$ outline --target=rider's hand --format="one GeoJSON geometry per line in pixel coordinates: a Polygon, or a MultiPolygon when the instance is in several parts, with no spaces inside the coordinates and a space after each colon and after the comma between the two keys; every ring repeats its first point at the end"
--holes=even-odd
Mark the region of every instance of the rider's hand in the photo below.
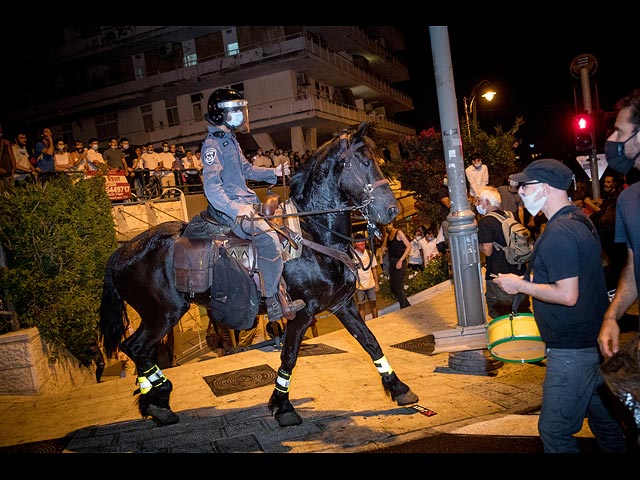
{"type": "Polygon", "coordinates": [[[275,172],[274,172],[277,177],[281,177],[283,174],[283,169],[285,175],[288,176],[290,175],[290,170],[288,162],[283,163],[285,164],[281,164],[276,167],[275,168],[275,172]]]}
{"type": "Polygon", "coordinates": [[[253,205],[251,204],[242,204],[238,209],[237,217],[245,217],[250,218],[256,213],[253,205]]]}

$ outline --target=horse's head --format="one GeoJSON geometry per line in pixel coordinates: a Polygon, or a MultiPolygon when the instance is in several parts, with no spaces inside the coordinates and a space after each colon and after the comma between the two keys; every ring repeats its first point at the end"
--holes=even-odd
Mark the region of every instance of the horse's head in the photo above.
{"type": "Polygon", "coordinates": [[[369,223],[384,225],[392,222],[399,212],[398,204],[387,179],[383,175],[379,165],[380,154],[374,141],[366,135],[369,127],[369,123],[363,122],[356,131],[350,135],[343,133],[339,139],[340,147],[340,160],[335,167],[340,172],[338,184],[339,190],[347,196],[351,205],[356,207],[369,223]]]}
{"type": "Polygon", "coordinates": [[[373,140],[366,136],[369,125],[366,121],[352,134],[346,132],[322,145],[303,165],[293,177],[290,184],[291,197],[303,211],[318,211],[336,209],[347,211],[357,210],[367,221],[370,227],[377,225],[385,225],[393,221],[399,212],[398,204],[387,179],[383,175],[378,162],[381,157],[373,140]]]}

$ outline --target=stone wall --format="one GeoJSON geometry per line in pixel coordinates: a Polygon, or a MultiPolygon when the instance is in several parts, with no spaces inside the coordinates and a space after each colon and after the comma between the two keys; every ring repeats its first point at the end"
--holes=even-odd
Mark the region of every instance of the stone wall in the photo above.
{"type": "Polygon", "coordinates": [[[28,328],[0,335],[0,395],[15,396],[41,395],[50,394],[72,389],[77,387],[96,383],[95,376],[95,364],[84,368],[77,359],[66,351],[55,361],[49,360],[49,350],[46,344],[42,339],[37,328],[28,328]]]}

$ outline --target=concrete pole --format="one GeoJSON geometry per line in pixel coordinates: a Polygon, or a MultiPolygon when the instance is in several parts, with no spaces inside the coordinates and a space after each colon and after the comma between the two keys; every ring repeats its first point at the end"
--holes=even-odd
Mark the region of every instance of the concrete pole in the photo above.
{"type": "MultiPolygon", "coordinates": [[[[447,219],[449,223],[449,237],[458,323],[459,327],[471,327],[486,324],[486,312],[484,300],[484,286],[482,275],[475,214],[470,209],[467,193],[462,147],[447,27],[429,26],[442,134],[446,172],[449,180],[449,191],[451,202],[451,208],[447,219]]],[[[449,366],[454,370],[466,373],[487,374],[491,375],[504,363],[491,357],[487,349],[480,349],[449,353],[449,366]]]]}
{"type": "Polygon", "coordinates": [[[458,322],[460,326],[472,326],[485,324],[486,320],[479,248],[477,234],[477,225],[474,212],[470,210],[468,198],[463,154],[455,92],[447,27],[429,26],[430,34],[444,151],[445,165],[449,182],[449,190],[451,202],[451,208],[447,219],[449,223],[449,233],[456,301],[458,313],[458,322]]]}

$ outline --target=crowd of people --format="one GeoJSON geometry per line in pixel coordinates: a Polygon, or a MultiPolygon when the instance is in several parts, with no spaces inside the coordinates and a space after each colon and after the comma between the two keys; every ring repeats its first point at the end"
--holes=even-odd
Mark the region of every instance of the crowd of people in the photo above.
{"type": "MultiPolygon", "coordinates": [[[[85,142],[79,139],[67,142],[62,138],[54,138],[50,128],[43,128],[37,134],[37,138],[30,138],[26,131],[18,130],[11,139],[4,136],[3,128],[0,124],[0,188],[31,181],[38,177],[45,179],[49,176],[64,173],[93,172],[101,169],[122,171],[126,177],[132,191],[137,198],[159,196],[168,189],[178,187],[186,193],[203,193],[203,167],[200,148],[193,150],[176,143],[162,142],[158,148],[151,142],[141,145],[132,145],[127,137],[108,137],[106,148],[102,148],[99,138],[91,137],[85,142]]],[[[269,149],[264,152],[259,148],[253,153],[248,151],[245,156],[249,162],[258,166],[276,167],[287,162],[293,174],[312,154],[311,149],[301,153],[293,150],[269,149]]]]}

